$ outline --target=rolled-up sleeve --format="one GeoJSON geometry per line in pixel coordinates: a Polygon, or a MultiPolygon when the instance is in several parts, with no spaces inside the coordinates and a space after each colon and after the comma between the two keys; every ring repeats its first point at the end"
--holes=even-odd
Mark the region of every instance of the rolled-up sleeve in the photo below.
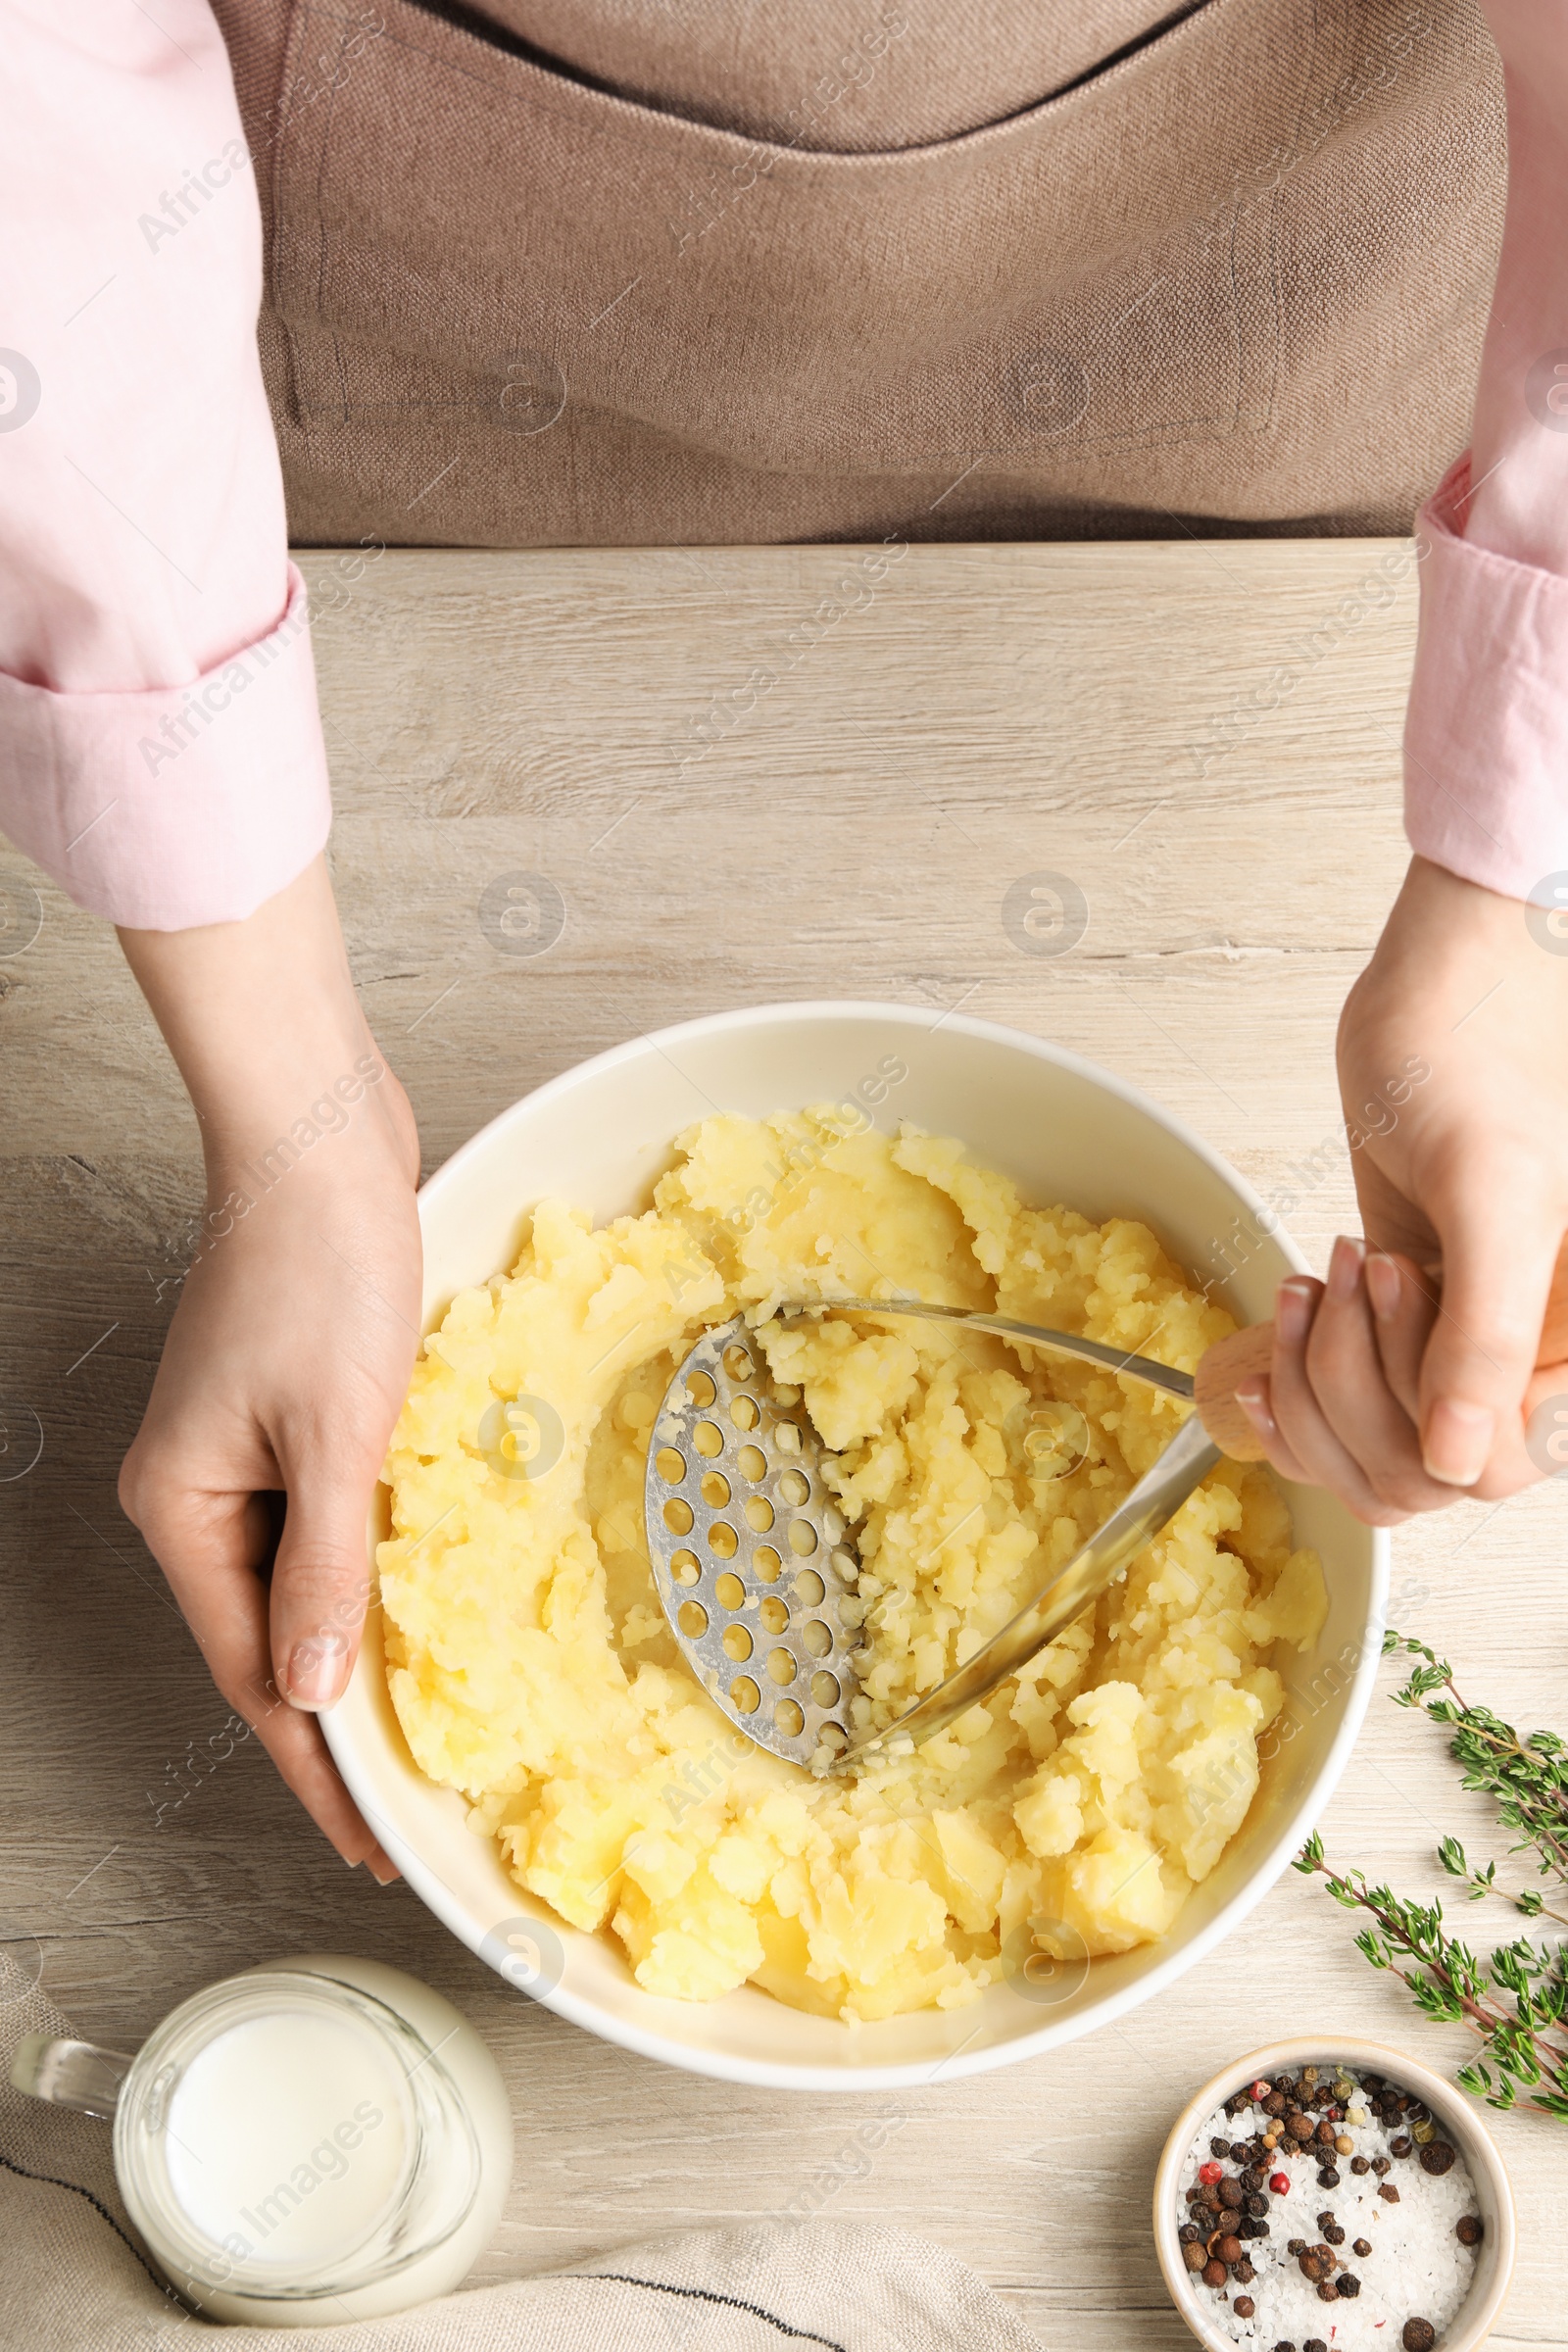
{"type": "Polygon", "coordinates": [[[1568,203],[1568,7],[1563,0],[1483,0],[1502,57],[1508,109],[1509,189],[1502,249],[1476,397],[1473,450],[1455,464],[1416,520],[1421,585],[1419,635],[1405,727],[1405,823],[1411,847],[1421,855],[1503,895],[1524,899],[1568,870],[1568,239],[1561,227],[1568,203]]]}
{"type": "Polygon", "coordinates": [[[169,929],[242,918],[303,870],[326,838],[330,805],[304,584],[288,557],[282,479],[254,338],[263,272],[259,207],[224,44],[205,0],[161,0],[155,16],[118,0],[0,0],[6,58],[0,153],[0,827],[84,907],[130,927],[169,929]]]}

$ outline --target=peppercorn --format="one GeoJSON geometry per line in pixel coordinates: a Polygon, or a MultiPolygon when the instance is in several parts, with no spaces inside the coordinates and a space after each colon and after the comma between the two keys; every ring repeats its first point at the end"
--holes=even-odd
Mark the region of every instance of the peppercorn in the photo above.
{"type": "Polygon", "coordinates": [[[1265,2217],[1269,2209],[1267,2199],[1256,2187],[1249,2190],[1244,2202],[1244,2208],[1247,2213],[1254,2218],[1265,2217]]]}
{"type": "Polygon", "coordinates": [[[1298,2263],[1302,2276],[1310,2282],[1314,2282],[1326,2276],[1320,2256],[1316,2249],[1305,2247],[1298,2256],[1298,2263]]]}
{"type": "Polygon", "coordinates": [[[1307,2242],[1299,2238],[1292,2238],[1287,2245],[1287,2253],[1294,2257],[1298,2257],[1305,2251],[1307,2242]]]}
{"type": "Polygon", "coordinates": [[[1339,2246],[1345,2242],[1346,2230],[1335,2222],[1324,2226],[1324,2239],[1332,2246],[1339,2246]]]}
{"type": "Polygon", "coordinates": [[[1331,2188],[1340,2185],[1341,2176],[1339,2172],[1331,2163],[1320,2168],[1317,2177],[1319,2185],[1331,2188]]]}
{"type": "Polygon", "coordinates": [[[1460,2242],[1468,2246],[1476,2245],[1482,2240],[1484,2233],[1484,2224],[1478,2215],[1464,2215],[1457,2221],[1455,2233],[1460,2242]]]}
{"type": "Polygon", "coordinates": [[[1352,2250],[1358,2257],[1364,2259],[1370,2256],[1372,2252],[1372,2246],[1370,2241],[1362,2237],[1353,2241],[1352,2250]]]}
{"type": "Polygon", "coordinates": [[[1364,2156],[1356,2155],[1350,2159],[1350,2170],[1353,2175],[1359,2176],[1365,2176],[1370,2170],[1369,2162],[1364,2156]]]}
{"type": "Polygon", "coordinates": [[[1325,2121],[1319,2123],[1315,2129],[1314,2137],[1317,2142],[1324,2145],[1333,2145],[1336,2136],[1332,2125],[1325,2121]]]}
{"type": "Polygon", "coordinates": [[[1247,2214],[1237,2225],[1237,2234],[1244,2239],[1267,2238],[1270,2232],[1267,2221],[1247,2214]]]}
{"type": "Polygon", "coordinates": [[[1197,2243],[1188,2243],[1183,2245],[1183,2259],[1187,2269],[1192,2274],[1203,2273],[1208,2259],[1204,2249],[1197,2243]]]}
{"type": "Polygon", "coordinates": [[[1278,2118],[1286,2113],[1287,2102],[1283,2093],[1277,2086],[1262,2102],[1263,2111],[1271,2117],[1278,2118]]]}
{"type": "Polygon", "coordinates": [[[1387,2175],[1392,2169],[1390,2161],[1386,2156],[1378,2156],[1371,2160],[1370,2170],[1375,2175],[1381,2178],[1387,2175]]]}
{"type": "Polygon", "coordinates": [[[1196,2224],[1189,2222],[1181,2224],[1178,2230],[1178,2239],[1184,2246],[1195,2243],[1199,2240],[1200,2233],[1196,2224]]]}
{"type": "Polygon", "coordinates": [[[1424,2103],[1417,2099],[1413,2099],[1408,2102],[1408,2112],[1413,2120],[1419,2122],[1430,2120],[1430,2110],[1424,2103]]]}
{"type": "Polygon", "coordinates": [[[1390,2148],[1392,2156],[1401,2159],[1408,2158],[1412,2152],[1413,2142],[1409,2135],[1401,2133],[1391,2140],[1390,2148]]]}
{"type": "Polygon", "coordinates": [[[1271,2192],[1277,2195],[1287,2194],[1291,2185],[1290,2178],[1282,2171],[1276,2171],[1269,2176],[1268,2186],[1271,2192]]]}
{"type": "Polygon", "coordinates": [[[1210,2251],[1212,2255],[1227,2266],[1239,2263],[1243,2258],[1243,2247],[1241,2241],[1233,2234],[1228,2232],[1211,2244],[1210,2251]]]}
{"type": "Polygon", "coordinates": [[[1334,2143],[1337,2152],[1343,2156],[1351,2156],[1355,2144],[1349,2135],[1342,2133],[1336,2136],[1334,2143]]]}
{"type": "Polygon", "coordinates": [[[1324,2278],[1318,2282],[1317,2291],[1319,2299],[1325,2302],[1332,2302],[1339,2299],[1340,2288],[1333,2278],[1324,2278]]]}
{"type": "Polygon", "coordinates": [[[1220,2201],[1223,2206],[1233,2211],[1241,2208],[1244,2202],[1245,2192],[1239,2180],[1228,2176],[1218,2185],[1220,2201]]]}
{"type": "Polygon", "coordinates": [[[1233,2163],[1240,2167],[1245,2165],[1250,2157],[1250,2144],[1246,2141],[1237,2141],[1229,2144],[1226,2152],[1233,2163]]]}
{"type": "Polygon", "coordinates": [[[1436,2330],[1430,2322],[1423,2318],[1413,2317],[1404,2324],[1401,2337],[1405,2352],[1431,2352],[1436,2340],[1436,2330]]]}
{"type": "Polygon", "coordinates": [[[1217,2161],[1209,2161],[1199,2168],[1199,2180],[1205,2184],[1211,2185],[1218,2182],[1222,2178],[1223,2168],[1217,2161]]]}
{"type": "Polygon", "coordinates": [[[1204,2282],[1211,2287],[1222,2287],[1227,2283],[1228,2274],[1224,2263],[1215,2259],[1210,2259],[1205,2265],[1200,2275],[1204,2282]]]}
{"type": "Polygon", "coordinates": [[[1249,2320],[1254,2316],[1255,2306],[1251,2298],[1244,2295],[1234,2298],[1233,2309],[1238,2317],[1249,2320]]]}
{"type": "Polygon", "coordinates": [[[1380,2184],[1378,2194],[1383,2200],[1395,2205],[1400,2201],[1398,2189],[1391,2182],[1385,2181],[1380,2184]]]}
{"type": "Polygon", "coordinates": [[[1306,2065],[1301,2069],[1300,2080],[1303,2084],[1310,2088],[1318,2081],[1318,2069],[1312,2065],[1306,2065]]]}
{"type": "Polygon", "coordinates": [[[1434,2138],[1421,2148],[1419,2160],[1423,2170],[1431,2175],[1440,2176],[1446,2173],[1454,2162],[1454,2148],[1446,2140],[1434,2138]]]}
{"type": "Polygon", "coordinates": [[[1249,2284],[1255,2278],[1256,2273],[1250,2259],[1244,2254],[1242,2260],[1234,2266],[1233,2275],[1236,2280],[1243,2284],[1249,2284]]]}
{"type": "Polygon", "coordinates": [[[1356,2275],[1346,2273],[1341,2276],[1337,2283],[1341,2297],[1352,2299],[1357,2298],[1361,2290],[1361,2282],[1356,2275]]]}
{"type": "Polygon", "coordinates": [[[1262,2167],[1254,2163],[1249,2165],[1241,2176],[1242,2186],[1249,2194],[1257,2192],[1263,2187],[1265,2176],[1262,2167]]]}
{"type": "Polygon", "coordinates": [[[1216,2159],[1224,2159],[1228,2153],[1229,2143],[1223,2138],[1216,2136],[1210,2138],[1210,2156],[1216,2159]]]}
{"type": "Polygon", "coordinates": [[[1290,2137],[1298,2142],[1304,2142],[1313,2136],[1314,2128],[1309,2118],[1298,2111],[1287,2117],[1286,2130],[1290,2137]]]}
{"type": "Polygon", "coordinates": [[[1302,2348],[1302,2352],[1327,2352],[1327,2347],[1322,2339],[1306,2339],[1302,2348]]]}
{"type": "Polygon", "coordinates": [[[1249,2094],[1245,2091],[1233,2095],[1225,2101],[1224,2112],[1233,2118],[1243,2112],[1250,2103],[1249,2094]]]}

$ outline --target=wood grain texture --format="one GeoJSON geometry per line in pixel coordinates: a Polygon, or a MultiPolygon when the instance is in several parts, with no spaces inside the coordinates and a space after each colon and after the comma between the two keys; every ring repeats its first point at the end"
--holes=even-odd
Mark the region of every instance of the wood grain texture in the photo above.
{"type": "MultiPolygon", "coordinates": [[[[912,548],[868,587],[858,549],[598,553],[307,555],[338,813],[332,855],[354,965],[371,1019],[420,1116],[427,1169],[519,1093],[637,1030],[749,1001],[858,995],[965,1010],[1051,1037],[1148,1089],[1270,1192],[1298,1197],[1286,1222],[1315,1267],[1354,1213],[1332,1070],[1333,1023],[1402,871],[1396,750],[1414,628],[1415,565],[1401,541],[912,548]],[[500,952],[479,921],[485,888],[517,871],[552,878],[565,903],[561,938],[537,957],[500,952]],[[1054,957],[1023,952],[1004,910],[1012,884],[1043,869],[1072,879],[1088,906],[1082,941],[1054,957]]],[[[110,934],[6,851],[13,902],[36,888],[43,927],[22,954],[1,955],[0,1373],[15,1467],[37,1415],[42,1458],[0,1482],[5,1605],[3,1932],[86,2034],[127,2047],[177,1998],[247,1961],[304,1947],[374,1950],[462,2001],[499,2051],[518,2116],[517,2183],[482,2278],[560,2263],[662,2229],[781,2209],[884,2101],[738,2090],[645,2064],[570,2029],[484,1973],[402,1886],[383,1892],[333,1857],[250,1743],[198,1781],[185,1762],[227,1716],[114,1490],[173,1303],[182,1229],[200,1201],[194,1120],[110,934]]],[[[1167,2123],[1195,2083],[1237,2051],[1293,2032],[1369,2034],[1442,2063],[1462,2053],[1353,1953],[1350,1920],[1290,1873],[1213,1961],[1114,2028],[1030,2065],[905,2096],[907,2120],[824,2210],[892,2220],[946,2241],[1002,2288],[1052,2352],[1136,2352],[1189,2342],[1159,2284],[1146,2216],[1153,2165],[1167,2123]]],[[[1467,1504],[1396,1537],[1394,1618],[1462,1660],[1466,1687],[1522,1723],[1565,1720],[1564,1498],[1554,1483],[1498,1509],[1467,1504]]],[[[1460,1795],[1437,1733],[1380,1698],[1324,1826],[1330,1848],[1415,1892],[1442,1885],[1432,1849],[1444,1830],[1485,1840],[1486,1807],[1460,1795]]],[[[1508,2117],[1496,2125],[1521,2202],[1522,2259],[1496,2346],[1561,2345],[1568,2132],[1508,2117]]],[[[1512,1914],[1494,1906],[1466,1921],[1479,1941],[1512,1933],[1512,1914]]]]}

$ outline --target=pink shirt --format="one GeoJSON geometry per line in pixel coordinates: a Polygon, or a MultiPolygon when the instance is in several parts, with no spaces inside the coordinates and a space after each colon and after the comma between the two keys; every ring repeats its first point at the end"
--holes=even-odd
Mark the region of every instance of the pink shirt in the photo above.
{"type": "MultiPolygon", "coordinates": [[[[255,341],[263,261],[259,212],[226,52],[207,1],[0,0],[8,99],[0,167],[0,826],[82,906],[129,926],[170,929],[242,917],[299,873],[323,846],[331,813],[303,583],[288,558],[281,476],[255,341]]],[[[1520,899],[1568,864],[1568,241],[1557,227],[1568,183],[1568,7],[1563,0],[1485,0],[1507,73],[1511,177],[1504,247],[1476,403],[1474,459],[1461,459],[1418,518],[1422,619],[1406,732],[1406,828],[1414,849],[1469,878],[1520,899]]]]}
{"type": "Polygon", "coordinates": [[[5,79],[0,184],[0,826],[82,906],[129,926],[170,929],[243,916],[292,879],[322,848],[331,815],[303,580],[288,559],[282,480],[255,340],[263,271],[260,216],[225,46],[206,0],[0,0],[5,79]]]}

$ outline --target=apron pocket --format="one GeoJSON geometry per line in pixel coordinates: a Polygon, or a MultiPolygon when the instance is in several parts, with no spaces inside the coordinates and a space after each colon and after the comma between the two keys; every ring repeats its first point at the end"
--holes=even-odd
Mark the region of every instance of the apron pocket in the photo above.
{"type": "Polygon", "coordinates": [[[271,302],[287,333],[294,419],[374,424],[401,418],[526,438],[571,409],[573,464],[599,421],[694,449],[749,468],[796,474],[912,475],[985,455],[1025,470],[1032,461],[1260,432],[1269,422],[1279,339],[1273,223],[1280,180],[1336,56],[1313,29],[1335,13],[1308,0],[1207,0],[1169,30],[1057,97],[993,125],[928,146],[878,154],[781,148],[625,100],[401,0],[354,10],[335,0],[299,0],[283,88],[312,67],[318,94],[288,110],[272,145],[271,302]]]}

